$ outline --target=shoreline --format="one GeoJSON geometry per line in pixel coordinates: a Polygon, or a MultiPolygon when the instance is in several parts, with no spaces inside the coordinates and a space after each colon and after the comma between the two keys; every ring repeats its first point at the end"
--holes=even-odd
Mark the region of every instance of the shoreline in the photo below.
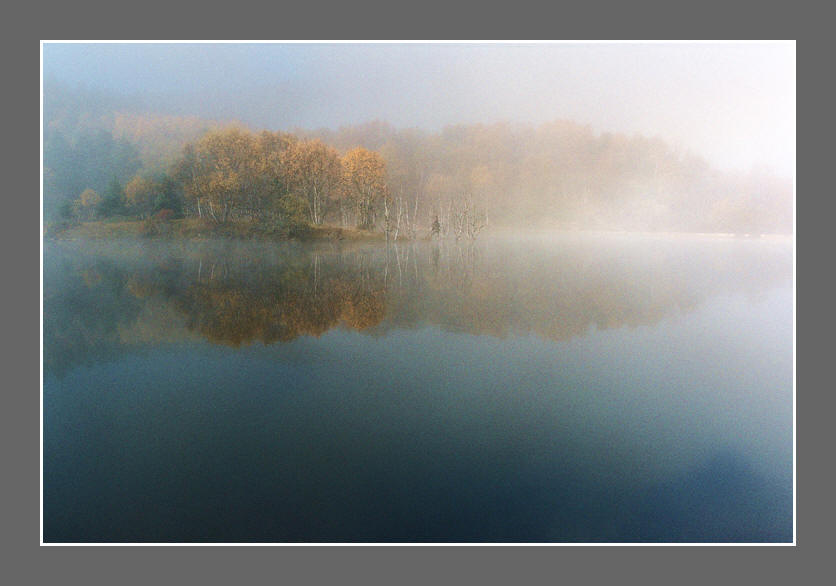
{"type": "MultiPolygon", "coordinates": [[[[152,224],[154,230],[149,232],[147,220],[98,220],[65,225],[60,224],[44,226],[42,236],[45,241],[101,240],[135,239],[200,241],[222,239],[273,242],[336,242],[340,241],[357,242],[386,242],[385,233],[331,225],[307,226],[297,234],[290,234],[285,230],[272,228],[250,220],[232,221],[222,225],[214,225],[195,218],[185,218],[152,224]]],[[[768,233],[680,232],[674,231],[638,231],[566,228],[517,230],[500,228],[486,231],[484,236],[501,237],[541,237],[575,235],[606,237],[679,238],[692,238],[722,240],[762,241],[794,241],[794,234],[768,233]]],[[[431,241],[430,235],[422,235],[412,240],[400,236],[396,242],[431,241]]]]}
{"type": "Polygon", "coordinates": [[[106,240],[131,239],[199,241],[220,239],[282,242],[295,241],[301,242],[316,241],[385,241],[385,233],[328,225],[306,226],[295,234],[286,228],[275,228],[253,221],[231,221],[222,225],[214,225],[196,218],[185,218],[153,223],[144,220],[98,221],[81,222],[69,225],[60,225],[44,226],[42,235],[45,240],[61,241],[84,240],[106,240]]]}

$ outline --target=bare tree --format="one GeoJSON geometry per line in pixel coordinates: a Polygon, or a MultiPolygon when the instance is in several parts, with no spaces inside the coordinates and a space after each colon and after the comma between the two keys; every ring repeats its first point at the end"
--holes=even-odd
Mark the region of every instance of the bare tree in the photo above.
{"type": "Polygon", "coordinates": [[[451,200],[449,209],[448,224],[456,241],[466,237],[471,240],[475,240],[478,234],[487,225],[487,215],[485,211],[477,208],[474,204],[471,197],[467,197],[462,199],[460,204],[456,204],[451,200]]]}

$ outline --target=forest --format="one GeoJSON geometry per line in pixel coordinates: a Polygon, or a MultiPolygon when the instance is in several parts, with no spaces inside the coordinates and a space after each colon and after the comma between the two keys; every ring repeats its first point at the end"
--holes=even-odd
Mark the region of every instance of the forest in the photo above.
{"type": "Polygon", "coordinates": [[[117,220],[142,222],[144,235],[162,234],[166,223],[185,218],[215,228],[244,223],[258,228],[258,233],[301,238],[315,226],[370,231],[397,240],[434,236],[473,240],[484,230],[592,230],[767,234],[791,234],[793,227],[793,182],[764,170],[737,172],[715,170],[702,157],[675,147],[658,138],[592,131],[591,127],[564,120],[538,125],[502,123],[448,126],[436,132],[398,127],[379,121],[336,129],[276,131],[249,128],[240,123],[144,112],[129,103],[92,106],[84,100],[55,91],[44,97],[43,191],[46,232],[65,229],[84,222],[117,220]]]}

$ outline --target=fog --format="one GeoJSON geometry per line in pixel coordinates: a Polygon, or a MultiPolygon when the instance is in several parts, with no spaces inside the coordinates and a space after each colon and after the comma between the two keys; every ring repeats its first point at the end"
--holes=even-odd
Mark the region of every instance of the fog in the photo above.
{"type": "Polygon", "coordinates": [[[658,136],[673,145],[705,157],[715,168],[747,171],[762,166],[788,179],[793,174],[795,149],[795,46],[791,43],[418,44],[44,44],[43,69],[47,90],[56,84],[85,89],[151,111],[241,121],[258,129],[334,128],[380,119],[399,127],[417,127],[434,132],[449,124],[520,122],[537,124],[561,118],[589,125],[596,131],[658,136]]]}
{"type": "Polygon", "coordinates": [[[296,233],[303,223],[366,229],[393,237],[432,234],[473,237],[483,228],[728,233],[743,235],[791,234],[793,225],[795,44],[773,43],[401,44],[45,44],[43,48],[44,206],[46,221],[76,222],[119,217],[142,220],[168,209],[169,217],[203,219],[207,209],[212,222],[257,221],[267,232],[296,233]]]}
{"type": "Polygon", "coordinates": [[[42,539],[46,542],[429,542],[694,542],[791,542],[793,538],[795,44],[791,43],[97,44],[42,44],[42,539]]]}

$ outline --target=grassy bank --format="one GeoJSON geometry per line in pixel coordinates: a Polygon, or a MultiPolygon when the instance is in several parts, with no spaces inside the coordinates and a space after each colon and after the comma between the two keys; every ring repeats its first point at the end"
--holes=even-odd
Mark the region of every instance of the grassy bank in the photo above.
{"type": "Polygon", "coordinates": [[[230,221],[222,225],[217,225],[198,218],[187,218],[163,221],[119,220],[108,220],[55,224],[48,225],[44,230],[44,236],[49,239],[64,240],[140,238],[187,239],[196,240],[226,238],[233,239],[282,241],[287,240],[319,241],[326,240],[367,241],[385,240],[383,233],[354,229],[345,229],[334,226],[270,226],[260,222],[245,220],[230,221]]]}

